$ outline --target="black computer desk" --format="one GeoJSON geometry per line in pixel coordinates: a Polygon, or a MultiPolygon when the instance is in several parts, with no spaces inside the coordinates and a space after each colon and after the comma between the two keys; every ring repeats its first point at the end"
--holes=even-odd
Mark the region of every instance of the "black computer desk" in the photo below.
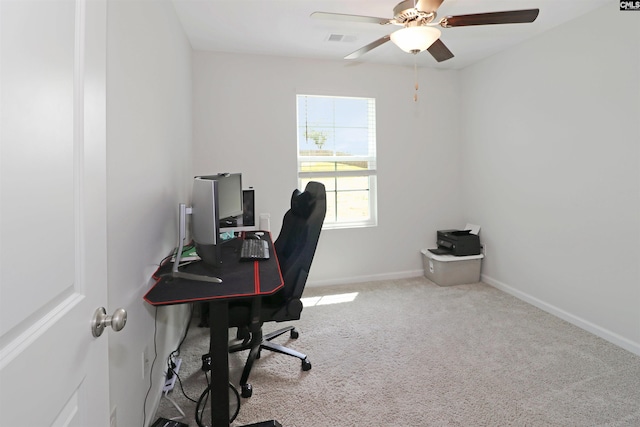
{"type": "Polygon", "coordinates": [[[221,251],[223,261],[221,267],[212,269],[199,262],[180,268],[185,272],[215,276],[222,279],[222,283],[211,283],[171,277],[171,263],[169,262],[161,266],[153,276],[157,281],[144,297],[145,301],[154,306],[170,305],[186,303],[206,302],[210,304],[209,317],[210,337],[211,373],[211,418],[213,427],[229,426],[229,405],[228,334],[229,325],[228,316],[228,301],[272,294],[282,288],[284,283],[270,233],[266,232],[263,237],[269,241],[270,259],[261,261],[239,261],[239,249],[242,242],[242,237],[223,243],[221,251]]]}

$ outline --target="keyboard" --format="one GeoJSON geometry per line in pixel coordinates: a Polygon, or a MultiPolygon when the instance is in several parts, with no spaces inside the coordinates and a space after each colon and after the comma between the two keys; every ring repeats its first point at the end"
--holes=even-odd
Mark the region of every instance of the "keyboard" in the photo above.
{"type": "Polygon", "coordinates": [[[240,255],[240,260],[264,260],[269,259],[269,248],[267,240],[253,239],[244,239],[242,245],[240,255]]]}

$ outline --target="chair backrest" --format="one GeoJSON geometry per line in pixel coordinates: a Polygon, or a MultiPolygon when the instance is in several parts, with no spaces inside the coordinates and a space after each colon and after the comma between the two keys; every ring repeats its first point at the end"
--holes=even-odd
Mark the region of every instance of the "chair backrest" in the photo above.
{"type": "Polygon", "coordinates": [[[283,295],[287,301],[301,297],[316,249],[326,212],[326,196],[325,187],[322,183],[311,181],[306,186],[304,192],[295,189],[291,198],[291,208],[285,213],[281,231],[274,244],[283,275],[284,283],[283,295]]]}

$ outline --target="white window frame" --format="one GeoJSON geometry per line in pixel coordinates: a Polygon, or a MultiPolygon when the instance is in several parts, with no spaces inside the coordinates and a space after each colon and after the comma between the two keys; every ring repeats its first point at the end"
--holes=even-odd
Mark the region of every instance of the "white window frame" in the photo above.
{"type": "MultiPolygon", "coordinates": [[[[329,220],[332,216],[328,214],[323,225],[323,229],[333,229],[367,227],[377,226],[377,153],[375,98],[318,95],[298,94],[296,98],[296,111],[298,111],[298,101],[304,97],[367,99],[371,103],[368,108],[374,110],[368,115],[374,119],[369,121],[369,155],[365,156],[300,156],[300,150],[301,144],[299,131],[297,131],[297,162],[298,184],[300,188],[304,188],[305,183],[314,179],[322,179],[360,176],[368,178],[369,219],[360,220],[340,220],[337,215],[338,209],[338,196],[346,191],[339,191],[336,182],[335,191],[327,192],[327,198],[334,197],[334,203],[327,203],[328,206],[335,206],[337,221],[329,220]],[[347,160],[351,162],[367,162],[369,168],[356,171],[331,171],[305,172],[301,171],[304,162],[321,162],[336,163],[336,160],[347,160]]],[[[296,122],[297,130],[299,130],[301,117],[297,117],[296,122]]]]}

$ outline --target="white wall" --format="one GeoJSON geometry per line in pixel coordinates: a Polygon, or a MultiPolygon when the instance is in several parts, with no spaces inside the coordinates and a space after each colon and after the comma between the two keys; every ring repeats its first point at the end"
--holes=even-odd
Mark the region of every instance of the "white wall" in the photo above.
{"type": "Polygon", "coordinates": [[[154,330],[157,337],[157,355],[153,375],[153,383],[146,407],[146,422],[150,423],[159,399],[167,355],[174,350],[183,333],[188,315],[188,305],[159,308],[156,323],[155,310],[141,299],[148,289],[150,277],[159,261],[176,245],[177,204],[187,198],[190,191],[192,123],[191,104],[191,49],[178,21],[172,3],[164,1],[113,1],[108,3],[107,89],[108,225],[108,259],[109,311],[122,306],[128,311],[128,324],[120,333],[110,333],[110,395],[112,408],[116,410],[118,426],[143,426],[143,402],[150,386],[148,372],[144,380],[142,355],[146,348],[152,360],[154,356],[154,330]]]}
{"type": "Polygon", "coordinates": [[[242,171],[245,186],[255,186],[257,213],[271,213],[271,228],[276,238],[292,191],[297,186],[296,159],[296,94],[310,94],[375,97],[377,110],[378,193],[379,226],[374,228],[323,231],[310,275],[309,284],[331,284],[378,278],[422,275],[420,248],[435,246],[436,229],[463,226],[466,220],[461,214],[459,151],[458,132],[459,127],[456,71],[419,70],[420,101],[413,102],[414,70],[410,67],[348,63],[344,61],[321,61],[195,51],[194,56],[194,170],[196,174],[242,171]]]}
{"type": "Polygon", "coordinates": [[[565,24],[516,48],[461,71],[463,181],[466,218],[482,226],[482,239],[488,248],[483,268],[483,280],[514,294],[639,354],[640,350],[640,175],[640,86],[640,27],[636,14],[621,11],[613,4],[565,24]],[[602,22],[613,23],[602,28],[602,22]]]}

